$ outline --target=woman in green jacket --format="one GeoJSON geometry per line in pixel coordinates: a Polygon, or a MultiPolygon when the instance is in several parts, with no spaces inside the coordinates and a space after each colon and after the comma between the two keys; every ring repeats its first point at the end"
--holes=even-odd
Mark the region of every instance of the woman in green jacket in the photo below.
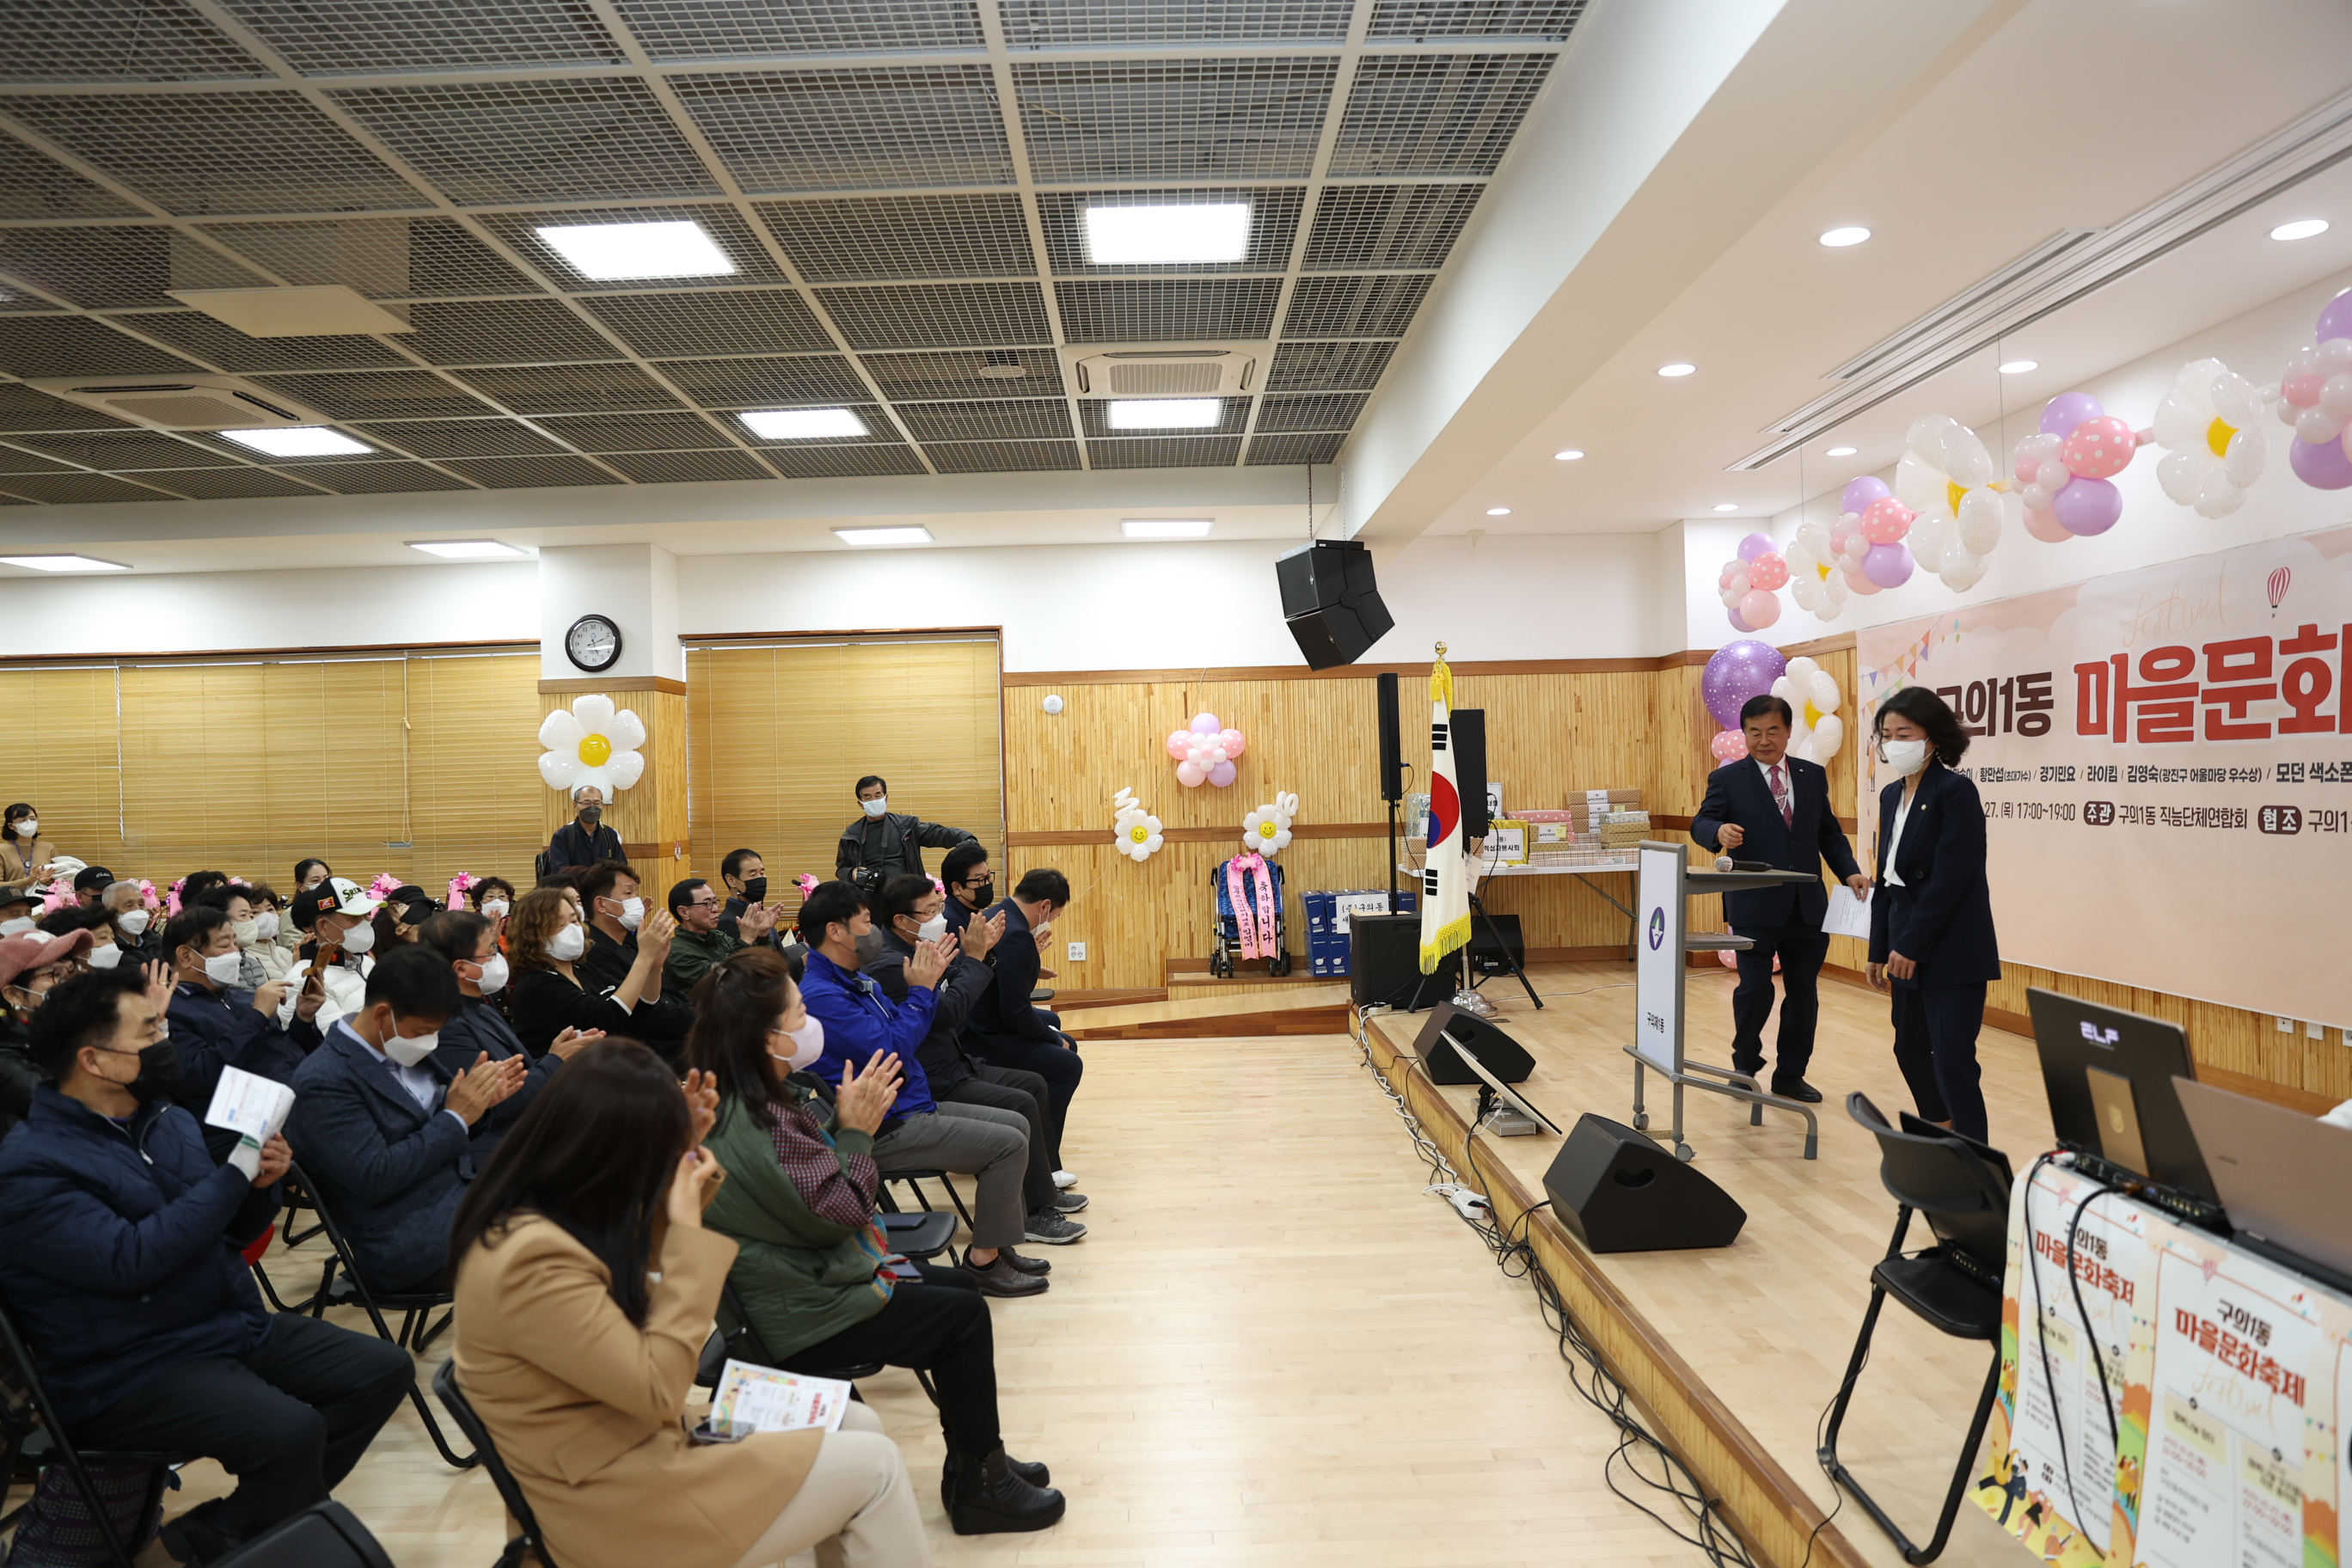
{"type": "Polygon", "coordinates": [[[898,1097],[899,1059],[879,1056],[844,1079],[835,1105],[828,1105],[822,1079],[797,1072],[823,1050],[822,1023],[807,1015],[783,958],[763,948],[733,953],[697,984],[687,1058],[717,1083],[722,1102],[707,1144],[731,1175],[705,1216],[709,1227],[734,1238],[740,1247],[729,1280],[760,1339],[782,1369],[814,1373],[874,1361],[930,1373],[948,1450],[941,1494],[957,1534],[1042,1530],[1057,1521],[1066,1507],[1043,1464],[1024,1464],[1006,1456],[999,1430],[991,1314],[984,1300],[959,1271],[918,1266],[919,1279],[898,1281],[874,1213],[881,1178],[871,1153],[874,1135],[898,1097]]]}

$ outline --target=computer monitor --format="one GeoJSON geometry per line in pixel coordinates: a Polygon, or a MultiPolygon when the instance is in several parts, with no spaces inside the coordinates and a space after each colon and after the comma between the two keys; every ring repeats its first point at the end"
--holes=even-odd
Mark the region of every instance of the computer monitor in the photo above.
{"type": "Polygon", "coordinates": [[[2306,1271],[2325,1271],[2340,1289],[2352,1274],[2352,1210],[2340,1197],[2352,1184],[2352,1131],[2300,1112],[2185,1079],[2175,1086],[2215,1181],[2221,1200],[2240,1241],[2306,1271]]]}
{"type": "Polygon", "coordinates": [[[2195,1079],[2194,1067],[2185,1033],[2179,1026],[2033,987],[2028,997],[2054,1133],[2063,1148],[2084,1152],[2211,1205],[2216,1191],[2172,1082],[2176,1077],[2195,1079]]]}

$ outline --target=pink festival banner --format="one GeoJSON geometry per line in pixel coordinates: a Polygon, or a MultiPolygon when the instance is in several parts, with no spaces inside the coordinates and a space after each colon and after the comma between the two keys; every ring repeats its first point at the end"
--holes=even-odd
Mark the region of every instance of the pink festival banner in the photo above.
{"type": "MultiPolygon", "coordinates": [[[[1857,667],[1863,738],[1885,698],[1910,684],[1934,688],[1962,718],[1973,739],[1960,770],[1976,781],[1987,813],[1990,888],[2004,960],[2341,1027],[2352,1024],[2352,965],[2345,962],[2352,845],[2352,528],[2340,528],[2218,552],[1859,632],[1857,667]]],[[[1865,848],[1874,857],[1880,787],[1890,782],[1867,742],[1859,749],[1857,817],[1865,848]]]]}

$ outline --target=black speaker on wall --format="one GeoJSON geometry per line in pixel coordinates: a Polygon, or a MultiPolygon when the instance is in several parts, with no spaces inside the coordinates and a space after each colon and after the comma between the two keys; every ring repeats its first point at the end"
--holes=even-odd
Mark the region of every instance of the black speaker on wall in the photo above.
{"type": "Polygon", "coordinates": [[[1314,542],[1284,553],[1276,563],[1285,621],[1310,668],[1318,670],[1353,663],[1394,625],[1376,588],[1373,563],[1368,546],[1354,541],[1314,542]]]}
{"type": "Polygon", "coordinates": [[[1486,717],[1484,709],[1455,709],[1450,714],[1450,741],[1461,807],[1464,839],[1485,837],[1491,823],[1488,808],[1486,717]]]}
{"type": "Polygon", "coordinates": [[[1442,1085],[1470,1085],[1482,1080],[1459,1059],[1458,1052],[1465,1050],[1505,1084],[1524,1082],[1532,1075],[1533,1056],[1490,1020],[1459,1008],[1449,1001],[1438,1003],[1423,1024],[1413,1046],[1433,1082],[1442,1085]]]}
{"type": "Polygon", "coordinates": [[[1393,670],[1377,676],[1381,783],[1381,799],[1391,804],[1401,803],[1404,796],[1399,677],[1393,670]]]}
{"type": "Polygon", "coordinates": [[[1461,988],[1460,950],[1445,954],[1434,973],[1423,976],[1419,968],[1421,920],[1418,914],[1375,915],[1357,914],[1350,917],[1350,977],[1353,1000],[1360,1006],[1381,1005],[1399,1011],[1418,1011],[1461,988]]]}
{"type": "Polygon", "coordinates": [[[1706,1248],[1730,1246],[1745,1224],[1745,1210],[1714,1182],[1636,1130],[1589,1113],[1580,1118],[1543,1180],[1555,1214],[1588,1251],[1594,1253],[1706,1248]]]}

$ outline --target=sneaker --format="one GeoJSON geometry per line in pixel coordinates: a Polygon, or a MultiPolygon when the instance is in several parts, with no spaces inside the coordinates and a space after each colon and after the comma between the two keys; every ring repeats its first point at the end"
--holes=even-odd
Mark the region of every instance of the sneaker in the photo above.
{"type": "Polygon", "coordinates": [[[1056,1170],[1051,1174],[1055,1187],[1066,1190],[1075,1186],[1078,1179],[1075,1173],[1066,1170],[1056,1170]]]}
{"type": "Polygon", "coordinates": [[[1073,1191],[1066,1191],[1059,1194],[1055,1200],[1055,1211],[1065,1215],[1079,1213],[1088,1207],[1089,1200],[1086,1195],[1073,1191]]]}
{"type": "Polygon", "coordinates": [[[1028,1215],[1025,1224],[1025,1239],[1029,1242],[1057,1246],[1074,1243],[1085,1237],[1087,1228],[1085,1225],[1042,1211],[1028,1215]]]}
{"type": "Polygon", "coordinates": [[[1054,1265],[1045,1258],[1026,1256],[1008,1247],[1000,1249],[1000,1259],[1007,1261],[1016,1269],[1024,1273],[1035,1276],[1049,1274],[1054,1265]]]}
{"type": "Polygon", "coordinates": [[[996,1297],[1016,1297],[1041,1294],[1049,1288],[1049,1282],[1043,1277],[1024,1272],[1010,1262],[1007,1255],[1000,1249],[998,1257],[984,1268],[973,1264],[968,1255],[957,1267],[970,1274],[976,1281],[982,1295],[996,1297]]]}

